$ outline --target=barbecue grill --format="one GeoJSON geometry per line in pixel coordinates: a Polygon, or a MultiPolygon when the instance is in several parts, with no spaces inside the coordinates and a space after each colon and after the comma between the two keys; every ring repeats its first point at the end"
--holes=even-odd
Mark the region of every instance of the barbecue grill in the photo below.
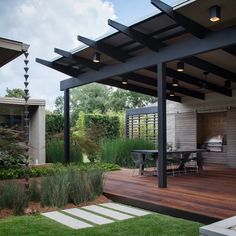
{"type": "Polygon", "coordinates": [[[224,137],[223,135],[220,135],[212,137],[211,138],[207,140],[204,144],[205,148],[212,152],[223,152],[224,137]]]}

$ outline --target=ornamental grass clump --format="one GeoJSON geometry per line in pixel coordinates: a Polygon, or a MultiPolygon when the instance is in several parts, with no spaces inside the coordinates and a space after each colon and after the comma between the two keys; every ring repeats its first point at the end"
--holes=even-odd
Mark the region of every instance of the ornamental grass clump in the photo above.
{"type": "Polygon", "coordinates": [[[76,205],[78,205],[81,203],[90,201],[101,195],[103,191],[103,170],[99,169],[93,169],[85,171],[81,171],[79,172],[75,170],[77,169],[71,168],[70,167],[69,174],[70,185],[69,194],[69,201],[70,201],[76,205]]]}
{"type": "Polygon", "coordinates": [[[56,173],[51,176],[45,177],[42,182],[41,193],[41,203],[43,207],[45,206],[58,207],[62,207],[66,205],[68,201],[69,189],[69,181],[68,174],[63,172],[58,172],[60,173],[56,173]]]}
{"type": "Polygon", "coordinates": [[[119,165],[123,167],[134,167],[134,165],[132,157],[132,150],[139,149],[155,149],[155,145],[152,142],[141,139],[124,139],[120,138],[120,139],[111,140],[107,140],[103,142],[101,146],[100,157],[101,162],[107,163],[111,163],[119,165]]]}
{"type": "Polygon", "coordinates": [[[103,191],[103,169],[89,169],[85,171],[78,170],[75,166],[68,166],[65,170],[50,176],[45,177],[42,182],[41,193],[41,202],[42,206],[63,207],[68,203],[72,203],[76,205],[93,200],[97,197],[101,195],[103,191]]]}
{"type": "Polygon", "coordinates": [[[0,209],[8,208],[9,209],[13,209],[14,214],[16,215],[20,215],[24,214],[24,211],[27,207],[29,202],[29,198],[28,197],[25,193],[24,188],[23,186],[17,183],[11,182],[2,182],[0,186],[0,209]]]}
{"type": "MultiPolygon", "coordinates": [[[[59,138],[49,138],[47,139],[46,150],[46,162],[49,163],[63,163],[65,162],[63,153],[64,147],[64,140],[63,140],[59,138]]],[[[82,163],[83,161],[83,155],[80,146],[71,140],[71,150],[70,154],[71,162],[78,163],[82,163]]]]}
{"type": "Polygon", "coordinates": [[[33,179],[30,186],[29,190],[30,196],[30,200],[34,202],[39,202],[41,198],[41,194],[39,185],[37,181],[38,180],[33,179]]]}

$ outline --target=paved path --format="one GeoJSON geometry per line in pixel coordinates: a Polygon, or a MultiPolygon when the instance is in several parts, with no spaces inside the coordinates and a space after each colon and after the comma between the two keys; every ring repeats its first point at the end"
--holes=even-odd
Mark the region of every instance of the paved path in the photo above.
{"type": "Polygon", "coordinates": [[[105,204],[87,206],[80,208],[74,208],[61,211],[55,211],[46,213],[42,213],[42,215],[73,229],[79,229],[92,227],[98,225],[102,225],[111,223],[122,220],[126,220],[132,218],[147,215],[151,213],[147,211],[132,207],[120,204],[114,203],[103,203],[105,204]]]}

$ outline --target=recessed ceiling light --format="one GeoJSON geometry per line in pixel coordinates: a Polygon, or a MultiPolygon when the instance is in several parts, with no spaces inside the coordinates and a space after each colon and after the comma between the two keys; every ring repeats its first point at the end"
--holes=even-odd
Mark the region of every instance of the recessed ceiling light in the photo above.
{"type": "Polygon", "coordinates": [[[101,54],[97,52],[95,52],[93,58],[93,62],[95,63],[99,63],[100,62],[101,54]]]}
{"type": "Polygon", "coordinates": [[[220,21],[221,19],[221,8],[219,6],[215,5],[216,6],[211,6],[213,7],[209,8],[209,17],[210,21],[215,22],[220,21]]]}
{"type": "Polygon", "coordinates": [[[180,62],[177,63],[177,71],[179,72],[183,72],[184,70],[184,63],[180,61],[180,62]]]}
{"type": "Polygon", "coordinates": [[[128,84],[128,80],[126,78],[122,78],[122,83],[123,85],[127,85],[128,84]]]}
{"type": "Polygon", "coordinates": [[[173,79],[172,84],[172,86],[177,87],[179,86],[178,80],[177,79],[173,79]]]}
{"type": "Polygon", "coordinates": [[[170,90],[170,95],[169,93],[170,97],[174,97],[175,95],[175,94],[174,90],[170,90]]]}

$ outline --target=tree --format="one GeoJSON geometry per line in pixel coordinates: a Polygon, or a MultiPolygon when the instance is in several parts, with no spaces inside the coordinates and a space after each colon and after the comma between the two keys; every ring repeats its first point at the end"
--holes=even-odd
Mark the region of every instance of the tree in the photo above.
{"type": "Polygon", "coordinates": [[[117,89],[112,93],[110,101],[110,110],[115,112],[118,113],[127,109],[131,107],[129,105],[128,103],[128,99],[127,99],[129,95],[129,91],[124,90],[120,89],[117,89]]]}
{"type": "Polygon", "coordinates": [[[55,108],[54,113],[61,114],[64,112],[64,97],[62,96],[58,96],[55,101],[55,108]]]}
{"type": "Polygon", "coordinates": [[[96,111],[100,113],[106,113],[109,109],[109,101],[111,90],[111,89],[106,86],[99,84],[95,83],[91,84],[76,88],[71,91],[71,104],[72,110],[79,109],[79,111],[82,111],[86,113],[92,113],[96,111]]]}
{"type": "Polygon", "coordinates": [[[23,90],[19,88],[15,88],[11,89],[7,88],[6,90],[6,94],[5,97],[21,98],[24,98],[25,93],[24,90],[23,90]]]}
{"type": "Polygon", "coordinates": [[[130,108],[134,108],[143,107],[149,104],[157,102],[156,101],[156,99],[157,98],[146,95],[130,91],[123,90],[119,89],[117,89],[117,90],[113,92],[111,97],[110,104],[111,110],[115,112],[120,112],[130,108]]]}
{"type": "MultiPolygon", "coordinates": [[[[156,102],[156,98],[138,93],[120,89],[114,89],[108,86],[103,85],[95,83],[76,88],[71,90],[71,122],[72,126],[74,126],[78,118],[80,111],[87,113],[94,113],[105,114],[111,111],[117,113],[125,111],[126,109],[133,108],[142,107],[152,103],[156,102]]],[[[62,114],[63,112],[63,106],[64,102],[63,100],[63,96],[56,97],[55,106],[56,108],[54,112],[62,114]]]]}
{"type": "Polygon", "coordinates": [[[128,96],[128,102],[127,100],[129,108],[134,108],[143,107],[153,103],[157,102],[157,98],[155,97],[150,96],[134,92],[129,91],[128,96]]]}

